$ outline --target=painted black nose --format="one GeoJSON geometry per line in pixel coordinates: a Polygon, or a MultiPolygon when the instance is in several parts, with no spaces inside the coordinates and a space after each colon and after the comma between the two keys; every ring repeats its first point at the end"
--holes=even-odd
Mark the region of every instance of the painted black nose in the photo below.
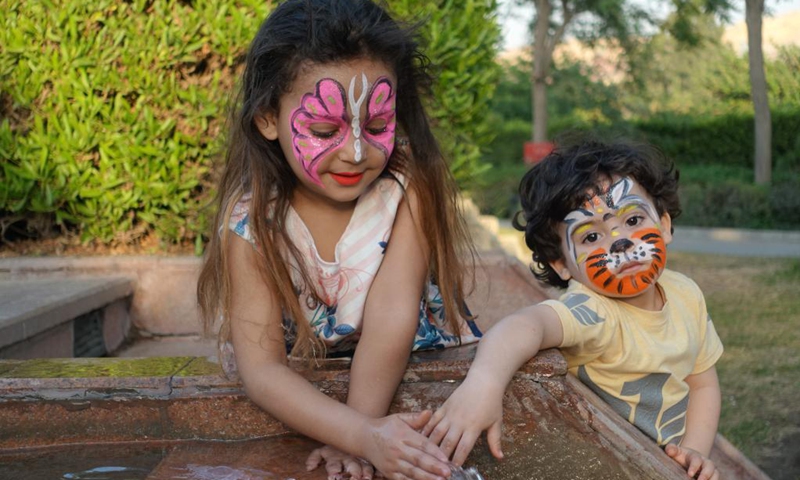
{"type": "Polygon", "coordinates": [[[620,239],[614,242],[613,242],[610,248],[610,253],[620,253],[624,252],[628,250],[634,246],[634,244],[631,240],[627,239],[620,239]]]}

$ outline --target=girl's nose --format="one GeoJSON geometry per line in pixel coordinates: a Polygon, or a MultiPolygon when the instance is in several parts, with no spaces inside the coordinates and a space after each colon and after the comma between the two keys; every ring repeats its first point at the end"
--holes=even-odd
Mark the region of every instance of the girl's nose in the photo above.
{"type": "Polygon", "coordinates": [[[341,160],[347,163],[356,164],[356,165],[361,163],[365,160],[367,151],[366,144],[363,138],[364,137],[356,138],[352,131],[345,142],[338,151],[338,155],[341,160]]]}

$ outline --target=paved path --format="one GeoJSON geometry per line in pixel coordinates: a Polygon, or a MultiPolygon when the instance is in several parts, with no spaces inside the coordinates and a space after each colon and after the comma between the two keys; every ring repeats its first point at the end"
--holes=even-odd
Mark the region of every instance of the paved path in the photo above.
{"type": "Polygon", "coordinates": [[[673,240],[669,247],[671,251],[697,253],[708,253],[722,255],[762,257],[787,257],[800,258],[800,232],[710,228],[684,227],[676,227],[673,240]]]}
{"type": "MultiPolygon", "coordinates": [[[[771,257],[800,258],[800,232],[792,231],[758,230],[715,228],[685,227],[676,227],[672,242],[669,246],[669,251],[693,253],[707,253],[721,255],[758,257],[771,257]]],[[[499,226],[506,228],[512,228],[509,220],[499,219],[499,226]]]]}

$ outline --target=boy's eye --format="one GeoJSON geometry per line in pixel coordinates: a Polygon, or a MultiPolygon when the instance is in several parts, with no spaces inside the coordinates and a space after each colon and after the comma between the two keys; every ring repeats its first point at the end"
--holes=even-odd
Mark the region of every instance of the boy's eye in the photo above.
{"type": "Polygon", "coordinates": [[[592,232],[584,236],[582,243],[586,244],[589,243],[593,243],[599,240],[599,235],[596,233],[592,232]]]}
{"type": "Polygon", "coordinates": [[[626,220],[626,225],[630,227],[633,227],[639,225],[644,221],[644,217],[642,216],[637,215],[631,217],[626,220]]]}

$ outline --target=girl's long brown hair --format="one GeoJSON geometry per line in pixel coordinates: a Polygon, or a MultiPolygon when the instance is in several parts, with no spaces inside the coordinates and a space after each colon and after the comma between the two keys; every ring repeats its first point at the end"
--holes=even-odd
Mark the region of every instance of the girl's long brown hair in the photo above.
{"type": "Polygon", "coordinates": [[[430,93],[429,61],[419,50],[412,28],[402,26],[392,19],[385,10],[369,0],[290,0],[277,7],[260,28],[249,49],[242,81],[231,117],[225,167],[219,187],[217,211],[197,289],[204,329],[209,334],[221,319],[219,336],[221,343],[230,339],[231,275],[226,252],[231,233],[228,226],[234,205],[248,192],[253,196],[250,205],[250,227],[259,251],[258,271],[263,279],[274,288],[284,315],[295,320],[296,340],[291,354],[309,359],[325,353],[325,345],[314,334],[301,310],[296,289],[308,289],[313,284],[298,260],[304,285],[294,285],[284,255],[302,258],[285,230],[285,220],[292,193],[297,181],[277,141],[267,141],[258,130],[254,119],[269,112],[277,113],[281,96],[288,91],[303,65],[333,63],[361,58],[381,61],[397,74],[396,112],[399,128],[408,137],[410,153],[396,147],[383,174],[401,173],[407,176],[419,198],[422,227],[431,252],[429,272],[439,286],[447,319],[454,332],[460,332],[461,318],[469,318],[465,302],[466,280],[472,271],[465,262],[474,263],[474,252],[463,217],[459,209],[457,188],[432,131],[420,95],[430,93]]]}

